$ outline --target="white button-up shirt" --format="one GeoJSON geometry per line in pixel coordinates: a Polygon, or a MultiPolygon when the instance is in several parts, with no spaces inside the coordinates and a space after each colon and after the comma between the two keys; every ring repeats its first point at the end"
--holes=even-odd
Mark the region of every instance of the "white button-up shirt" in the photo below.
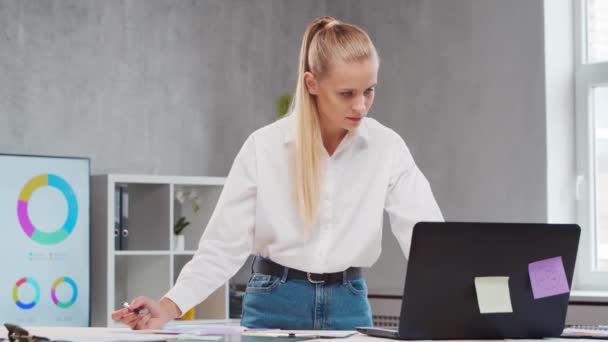
{"type": "Polygon", "coordinates": [[[288,116],[256,131],[247,139],[234,161],[215,209],[205,230],[193,259],[184,266],[175,285],[166,295],[184,312],[203,300],[238,271],[250,254],[260,255],[286,267],[317,273],[326,273],[342,271],[352,266],[371,267],[380,255],[384,209],[388,212],[392,231],[396,237],[404,254],[408,257],[413,225],[420,221],[443,221],[442,215],[427,180],[416,165],[404,141],[398,134],[371,118],[364,118],[357,129],[346,135],[332,155],[324,154],[325,171],[322,180],[319,216],[310,235],[306,236],[294,199],[290,177],[289,148],[295,137],[295,117],[288,116]]]}

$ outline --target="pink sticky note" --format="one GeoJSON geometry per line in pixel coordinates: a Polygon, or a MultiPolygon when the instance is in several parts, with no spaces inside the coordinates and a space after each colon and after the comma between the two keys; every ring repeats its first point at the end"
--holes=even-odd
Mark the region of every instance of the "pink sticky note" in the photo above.
{"type": "Polygon", "coordinates": [[[545,259],[530,263],[528,267],[530,280],[534,299],[538,299],[570,292],[561,256],[552,258],[545,259]]]}

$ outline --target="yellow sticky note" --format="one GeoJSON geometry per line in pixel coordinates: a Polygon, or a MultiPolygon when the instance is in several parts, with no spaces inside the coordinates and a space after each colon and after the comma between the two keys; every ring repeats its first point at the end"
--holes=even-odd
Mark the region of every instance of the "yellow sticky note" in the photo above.
{"type": "Polygon", "coordinates": [[[475,285],[480,313],[484,314],[489,313],[513,313],[510,295],[509,286],[509,277],[504,277],[475,277],[475,285]]]}

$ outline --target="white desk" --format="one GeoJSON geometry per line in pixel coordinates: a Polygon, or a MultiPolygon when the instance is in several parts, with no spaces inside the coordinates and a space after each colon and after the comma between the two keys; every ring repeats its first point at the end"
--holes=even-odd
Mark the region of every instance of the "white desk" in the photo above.
{"type": "MultiPolygon", "coordinates": [[[[67,339],[76,342],[103,342],[115,340],[116,334],[133,337],[134,336],[140,336],[142,342],[147,335],[141,335],[135,334],[127,328],[86,328],[64,327],[25,327],[30,333],[34,335],[47,337],[53,339],[67,339]]],[[[369,342],[390,341],[394,342],[395,340],[377,338],[359,334],[347,338],[339,339],[339,341],[350,342],[369,342]]],[[[573,342],[578,340],[572,339],[567,339],[552,338],[545,341],[566,342],[573,342]]],[[[0,337],[6,338],[7,334],[6,329],[2,326],[0,330],[0,337]]],[[[173,335],[153,335],[162,338],[170,339],[176,337],[173,335]]],[[[540,340],[512,340],[519,342],[525,342],[532,341],[537,342],[540,340]]],[[[276,340],[271,338],[262,338],[270,342],[276,340]]],[[[489,340],[466,340],[473,341],[487,342],[489,340]]],[[[327,338],[319,341],[326,342],[327,338]]],[[[449,340],[448,342],[455,342],[455,340],[449,340]]],[[[238,340],[238,336],[234,339],[238,340]]],[[[278,340],[286,340],[284,339],[276,339],[278,340]]],[[[588,342],[589,340],[583,340],[588,342]]]]}
{"type": "MultiPolygon", "coordinates": [[[[34,335],[49,338],[53,340],[56,339],[78,342],[98,342],[115,341],[119,337],[123,335],[127,338],[134,336],[140,336],[142,339],[148,335],[140,335],[132,334],[128,328],[96,328],[74,327],[23,327],[28,331],[30,335],[34,335]]],[[[0,329],[0,338],[7,338],[7,334],[8,332],[3,325],[0,329]]],[[[175,338],[175,335],[156,335],[160,338],[175,338]]]]}

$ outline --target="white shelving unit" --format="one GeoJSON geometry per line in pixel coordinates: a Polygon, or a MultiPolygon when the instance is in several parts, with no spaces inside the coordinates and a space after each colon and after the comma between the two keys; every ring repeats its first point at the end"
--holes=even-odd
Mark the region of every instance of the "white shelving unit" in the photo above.
{"type": "MultiPolygon", "coordinates": [[[[93,326],[115,326],[110,313],[120,307],[121,303],[142,295],[157,299],[163,295],[173,286],[181,269],[192,257],[198,245],[199,240],[218,200],[225,178],[213,177],[156,176],[147,175],[108,174],[91,176],[91,260],[92,264],[91,277],[91,320],[93,326]],[[116,250],[115,245],[114,229],[115,207],[115,190],[118,185],[127,187],[129,200],[128,227],[129,231],[128,248],[124,250],[116,250]],[[189,203],[179,204],[174,195],[177,188],[184,189],[195,189],[200,196],[200,210],[195,212],[189,203]],[[184,230],[185,240],[185,250],[177,251],[172,248],[174,244],[173,225],[183,215],[191,224],[184,230]]],[[[217,290],[207,299],[196,307],[195,319],[227,319],[229,315],[228,296],[228,283],[217,290]]]]}

